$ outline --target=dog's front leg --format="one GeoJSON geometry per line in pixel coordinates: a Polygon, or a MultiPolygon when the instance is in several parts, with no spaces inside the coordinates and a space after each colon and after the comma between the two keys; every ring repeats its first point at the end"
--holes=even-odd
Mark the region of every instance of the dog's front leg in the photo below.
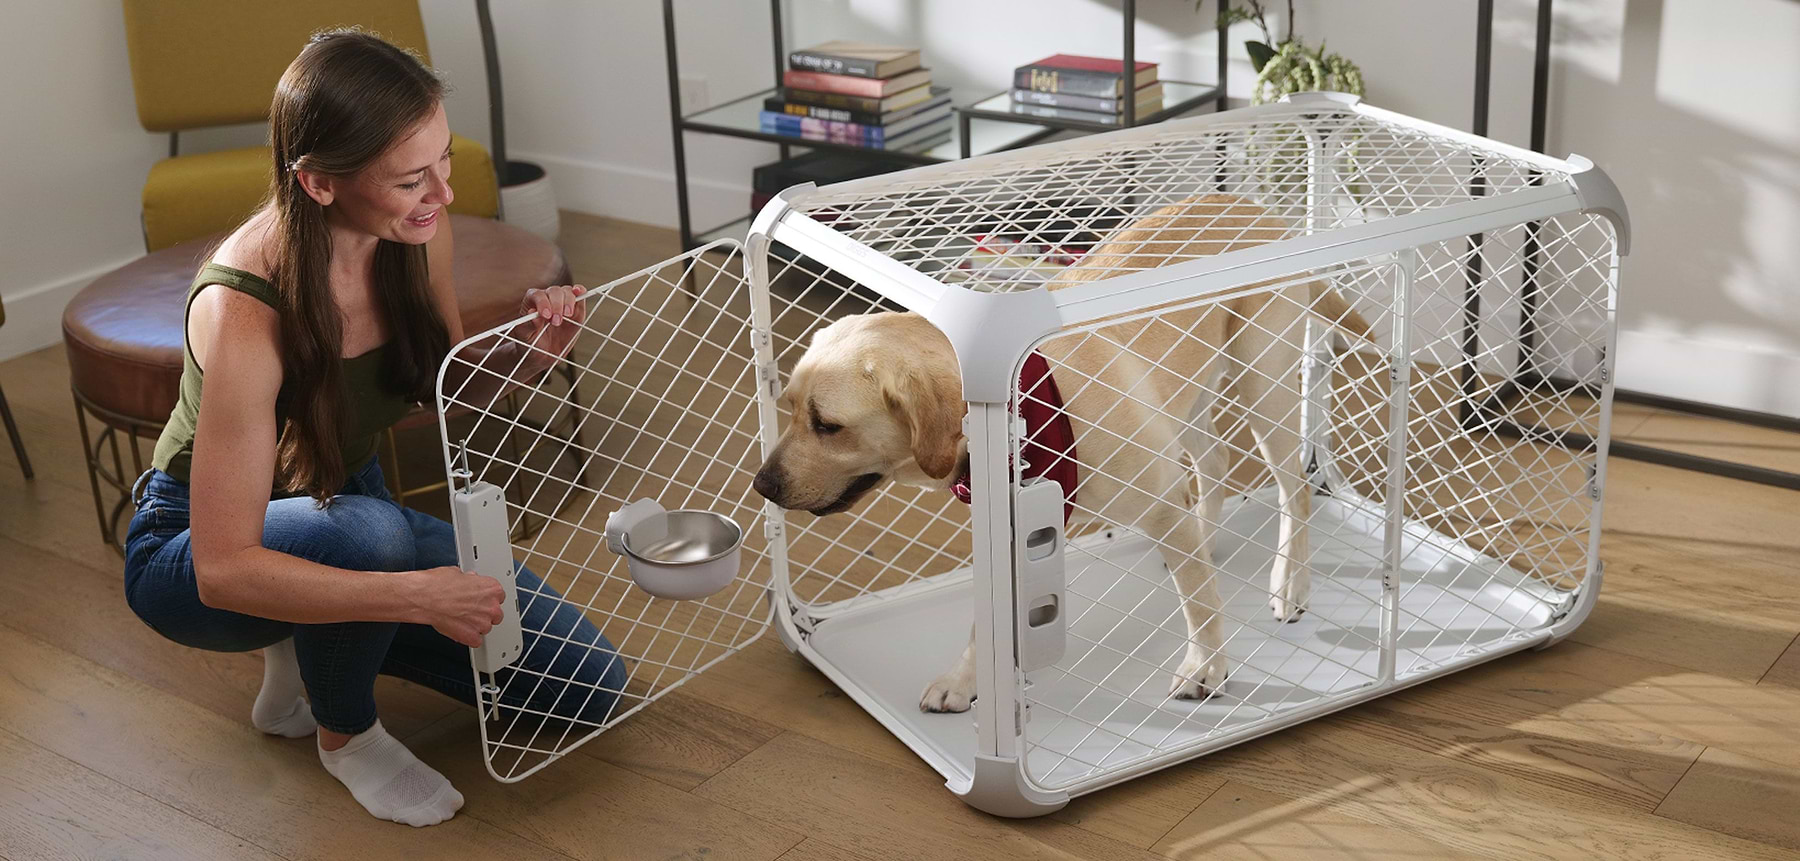
{"type": "Polygon", "coordinates": [[[966,712],[976,697],[976,662],[974,648],[974,631],[972,627],[968,644],[961,656],[953,666],[926,687],[920,701],[921,710],[927,712],[966,712]]]}

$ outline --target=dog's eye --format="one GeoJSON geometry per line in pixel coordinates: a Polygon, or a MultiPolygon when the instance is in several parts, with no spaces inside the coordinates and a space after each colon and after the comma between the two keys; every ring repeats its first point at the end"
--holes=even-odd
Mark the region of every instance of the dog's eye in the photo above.
{"type": "Polygon", "coordinates": [[[842,430],[842,426],[822,421],[816,419],[813,423],[813,428],[815,432],[821,435],[830,435],[842,430]]]}

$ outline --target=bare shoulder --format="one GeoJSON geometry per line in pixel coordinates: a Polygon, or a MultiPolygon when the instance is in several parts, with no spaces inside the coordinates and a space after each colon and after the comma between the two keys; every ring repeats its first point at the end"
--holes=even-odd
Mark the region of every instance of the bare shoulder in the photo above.
{"type": "MultiPolygon", "coordinates": [[[[214,283],[203,287],[194,297],[187,314],[186,331],[189,349],[204,371],[208,357],[223,339],[231,338],[233,355],[264,353],[278,360],[279,318],[277,311],[251,295],[214,283]]],[[[213,262],[268,280],[272,268],[269,263],[271,217],[266,211],[255,215],[225,240],[211,258],[213,262]]]]}
{"type": "Polygon", "coordinates": [[[270,279],[274,248],[274,215],[270,209],[262,209],[248,219],[222,242],[210,259],[215,263],[252,274],[266,281],[270,279]]]}

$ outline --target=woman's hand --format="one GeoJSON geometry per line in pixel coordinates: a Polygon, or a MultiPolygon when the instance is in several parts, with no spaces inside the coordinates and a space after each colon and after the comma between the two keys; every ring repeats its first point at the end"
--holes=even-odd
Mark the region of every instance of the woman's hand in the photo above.
{"type": "Polygon", "coordinates": [[[534,314],[531,320],[511,334],[535,348],[529,360],[534,367],[546,367],[554,362],[537,350],[559,358],[566,355],[581,330],[580,324],[586,319],[586,304],[581,299],[587,289],[579,284],[527,290],[520,311],[534,314]]]}
{"type": "Polygon", "coordinates": [[[480,646],[486,633],[503,618],[502,604],[504,589],[498,581],[490,577],[466,572],[452,565],[422,571],[423,601],[426,621],[439,632],[456,641],[472,648],[480,646]]]}

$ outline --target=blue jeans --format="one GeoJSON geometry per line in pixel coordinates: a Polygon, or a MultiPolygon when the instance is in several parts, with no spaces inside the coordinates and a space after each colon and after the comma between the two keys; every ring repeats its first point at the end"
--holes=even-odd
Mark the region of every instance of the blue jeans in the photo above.
{"type": "MultiPolygon", "coordinates": [[[[324,624],[299,624],[255,617],[204,605],[198,595],[190,538],[188,485],[154,468],[139,478],[133,493],[138,505],[126,538],[125,591],[130,608],[152,629],[176,643],[213,651],[249,651],[292,638],[313,715],[322,728],[352,735],[372,727],[377,716],[372,686],[378,673],[416,682],[472,705],[477,701],[469,649],[424,624],[358,621],[324,624]]],[[[262,546],[329,566],[358,571],[412,571],[459,564],[453,526],[440,519],[397,505],[386,491],[378,461],[371,459],[322,510],[308,497],[270,500],[265,517],[262,546]]],[[[525,650],[520,659],[494,676],[503,704],[590,723],[601,723],[611,714],[628,677],[624,660],[585,615],[521,565],[515,581],[525,650]]]]}

